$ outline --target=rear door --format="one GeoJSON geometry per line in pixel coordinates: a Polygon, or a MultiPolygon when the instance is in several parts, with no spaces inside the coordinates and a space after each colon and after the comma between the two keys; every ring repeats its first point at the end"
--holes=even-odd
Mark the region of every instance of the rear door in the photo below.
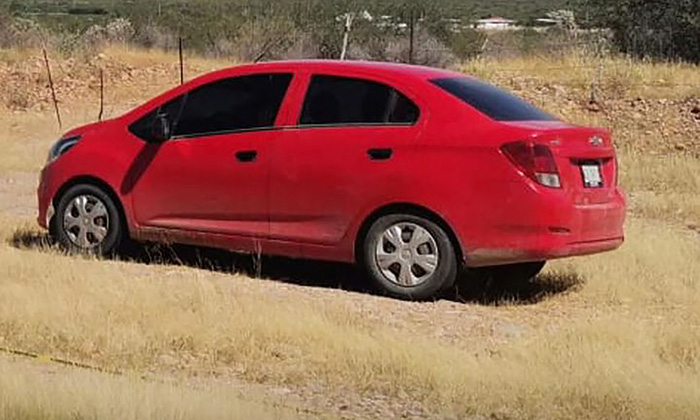
{"type": "Polygon", "coordinates": [[[140,225],[174,230],[216,233],[229,235],[263,237],[268,235],[267,208],[268,204],[267,185],[272,143],[278,132],[274,129],[276,118],[292,78],[290,73],[258,74],[223,79],[197,88],[171,101],[143,118],[131,127],[131,131],[141,137],[147,137],[155,114],[167,115],[173,129],[174,137],[162,144],[145,144],[126,178],[131,189],[135,214],[140,225]]]}
{"type": "Polygon", "coordinates": [[[404,148],[413,145],[419,134],[420,108],[403,93],[388,84],[358,77],[316,74],[309,77],[305,96],[299,110],[295,127],[285,130],[282,136],[276,139],[270,174],[270,234],[272,239],[319,245],[332,245],[338,243],[346,234],[351,224],[364,209],[372,203],[392,199],[385,196],[387,191],[399,185],[391,185],[393,177],[401,173],[398,167],[406,165],[404,148]]]}

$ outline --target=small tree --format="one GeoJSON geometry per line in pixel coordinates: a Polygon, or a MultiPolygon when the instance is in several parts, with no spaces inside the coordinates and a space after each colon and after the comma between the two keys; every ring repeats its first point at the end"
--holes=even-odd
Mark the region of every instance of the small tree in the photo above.
{"type": "Polygon", "coordinates": [[[605,27],[612,30],[614,42],[620,50],[637,56],[687,60],[693,62],[700,62],[700,2],[696,0],[578,0],[581,11],[590,17],[589,25],[605,27]]]}

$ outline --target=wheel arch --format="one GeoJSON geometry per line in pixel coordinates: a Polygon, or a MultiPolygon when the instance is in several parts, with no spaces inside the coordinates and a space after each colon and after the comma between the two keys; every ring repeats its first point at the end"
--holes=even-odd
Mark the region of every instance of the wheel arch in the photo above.
{"type": "MultiPolygon", "coordinates": [[[[113,187],[103,180],[95,176],[89,175],[82,175],[70,179],[63,184],[62,184],[53,197],[52,202],[56,209],[61,198],[69,189],[77,185],[85,184],[94,186],[102,190],[112,199],[116,206],[120,216],[124,222],[124,233],[127,237],[131,237],[129,219],[127,218],[123,204],[113,187]]],[[[56,216],[54,215],[50,222],[50,228],[52,228],[56,216]]]]}
{"type": "Polygon", "coordinates": [[[361,223],[356,237],[354,246],[355,260],[360,261],[363,257],[363,243],[368,232],[372,224],[381,217],[392,214],[407,214],[422,217],[435,223],[443,229],[447,234],[456,252],[457,261],[461,264],[464,260],[464,253],[460,240],[448,222],[440,215],[427,207],[411,203],[393,203],[382,206],[370,213],[361,223]]]}

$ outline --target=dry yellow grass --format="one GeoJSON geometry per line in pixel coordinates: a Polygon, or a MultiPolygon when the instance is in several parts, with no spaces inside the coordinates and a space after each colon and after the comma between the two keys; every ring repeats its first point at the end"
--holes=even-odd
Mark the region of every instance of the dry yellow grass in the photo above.
{"type": "Polygon", "coordinates": [[[692,226],[700,224],[700,159],[684,155],[650,156],[637,152],[621,155],[620,163],[624,169],[621,175],[621,182],[629,192],[630,205],[633,213],[660,220],[673,221],[692,226]]]}
{"type": "Polygon", "coordinates": [[[640,96],[650,99],[684,99],[690,96],[700,96],[700,73],[696,65],[684,63],[642,62],[633,59],[610,55],[598,56],[588,50],[579,50],[568,54],[556,56],[527,56],[495,60],[477,59],[465,62],[458,67],[467,73],[490,80],[507,81],[514,78],[524,77],[539,82],[541,86],[556,84],[579,90],[589,90],[592,83],[597,83],[601,98],[617,98],[621,96],[633,97],[640,96]]]}
{"type": "MultiPolygon", "coordinates": [[[[674,151],[673,143],[692,134],[693,122],[664,107],[669,119],[666,128],[653,122],[655,108],[628,111],[643,113],[641,121],[618,115],[591,113],[579,106],[588,76],[547,69],[562,63],[533,59],[499,63],[468,63],[465,67],[526,94],[545,84],[563,86],[533,97],[552,111],[580,123],[614,127],[621,161],[621,182],[630,194],[633,215],[628,224],[628,242],[615,253],[551,263],[546,271],[550,282],[563,282],[572,277],[583,282],[574,293],[554,295],[533,305],[423,304],[396,302],[372,296],[351,296],[341,291],[318,291],[195,268],[67,257],[50,250],[10,246],[13,235],[36,231],[32,222],[0,214],[0,344],[130,371],[178,377],[233,378],[288,387],[303,395],[320,393],[335,404],[350,402],[347,414],[367,415],[357,404],[369,398],[396,415],[415,415],[415,407],[438,417],[532,419],[697,419],[700,401],[700,236],[685,225],[700,222],[700,163],[693,149],[674,151]],[[453,320],[486,324],[476,337],[447,337],[433,332],[457,327],[453,320]],[[520,79],[504,79],[496,68],[520,66],[520,79]],[[435,316],[426,325],[418,315],[428,305],[435,316]],[[516,330],[503,339],[497,333],[503,324],[516,330]]],[[[100,418],[124,418],[113,414],[121,401],[137,401],[156,408],[171,401],[194,401],[191,406],[178,405],[161,418],[215,417],[237,407],[217,395],[165,390],[148,384],[133,385],[118,381],[98,386],[79,386],[91,380],[68,378],[71,394],[49,387],[39,400],[12,393],[13,399],[2,399],[23,369],[0,365],[1,377],[14,378],[0,383],[0,410],[30,410],[5,413],[61,413],[73,401],[85,401],[81,407],[100,418]]],[[[50,110],[0,114],[11,129],[0,145],[9,152],[0,157],[0,174],[39,169],[51,138],[50,110]]],[[[698,83],[698,68],[679,64],[643,64],[607,58],[618,65],[620,74],[642,79],[698,83]]],[[[129,78],[113,101],[115,111],[168,84],[152,85],[163,73],[141,82],[129,78]]],[[[137,70],[172,62],[172,55],[153,55],[135,51],[107,51],[137,70]]],[[[78,99],[64,108],[74,123],[90,120],[90,107],[78,99]]],[[[621,96],[666,94],[637,91],[631,83],[621,96]]],[[[669,88],[668,96],[683,99],[688,92],[669,88]]],[[[223,64],[199,59],[202,71],[223,64]]],[[[36,386],[32,375],[19,389],[36,386]]],[[[139,412],[137,417],[149,417],[158,410],[139,412]]]]}
{"type": "MultiPolygon", "coordinates": [[[[629,243],[618,253],[554,264],[550,270],[556,275],[574,272],[586,279],[586,286],[574,297],[562,298],[561,305],[586,306],[585,312],[552,331],[544,330],[490,349],[488,354],[477,355],[459,346],[416,336],[405,337],[393,329],[391,320],[377,321],[344,304],[340,295],[328,294],[328,302],[309,305],[300,290],[282,294],[266,294],[274,285],[258,284],[246,278],[188,268],[142,267],[133,264],[82,259],[1,246],[0,343],[129,370],[166,372],[172,369],[190,374],[235,374],[250,381],[305,387],[321,382],[331,395],[345,388],[368,395],[380,393],[402,401],[415,400],[431,413],[456,416],[498,413],[509,418],[579,419],[583,418],[694,419],[700,407],[700,297],[697,274],[700,270],[700,252],[696,238],[670,230],[666,226],[635,220],[629,226],[629,243]]],[[[506,313],[514,308],[491,308],[506,313]]]]}
{"type": "Polygon", "coordinates": [[[0,356],[0,418],[22,420],[61,420],[90,419],[138,420],[147,419],[157,420],[164,419],[261,419],[300,419],[313,417],[294,411],[244,399],[229,387],[219,386],[202,386],[192,382],[186,385],[163,382],[147,382],[136,376],[115,377],[99,373],[72,370],[65,368],[0,356]]]}

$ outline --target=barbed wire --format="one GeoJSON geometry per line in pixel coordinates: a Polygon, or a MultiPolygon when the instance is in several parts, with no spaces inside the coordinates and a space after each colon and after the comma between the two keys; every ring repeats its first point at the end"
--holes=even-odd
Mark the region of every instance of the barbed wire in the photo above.
{"type": "MultiPolygon", "coordinates": [[[[8,347],[0,347],[0,353],[3,353],[20,358],[33,359],[40,362],[54,364],[82,370],[95,372],[115,377],[126,377],[127,375],[137,373],[121,370],[104,368],[97,365],[93,365],[47,354],[40,353],[8,347]]],[[[291,410],[316,416],[323,414],[321,411],[306,407],[299,407],[284,403],[283,401],[272,401],[265,399],[264,404],[271,407],[276,408],[291,410]]],[[[152,384],[171,385],[172,383],[166,379],[155,377],[147,377],[143,374],[139,374],[140,379],[146,384],[152,384]]],[[[246,395],[241,394],[237,397],[244,401],[255,403],[262,403],[258,399],[250,397],[246,395]]]]}
{"type": "Polygon", "coordinates": [[[122,371],[103,368],[98,366],[92,365],[54,356],[6,347],[0,347],[0,352],[12,355],[53,363],[76,368],[114,375],[123,375],[122,371]]]}

